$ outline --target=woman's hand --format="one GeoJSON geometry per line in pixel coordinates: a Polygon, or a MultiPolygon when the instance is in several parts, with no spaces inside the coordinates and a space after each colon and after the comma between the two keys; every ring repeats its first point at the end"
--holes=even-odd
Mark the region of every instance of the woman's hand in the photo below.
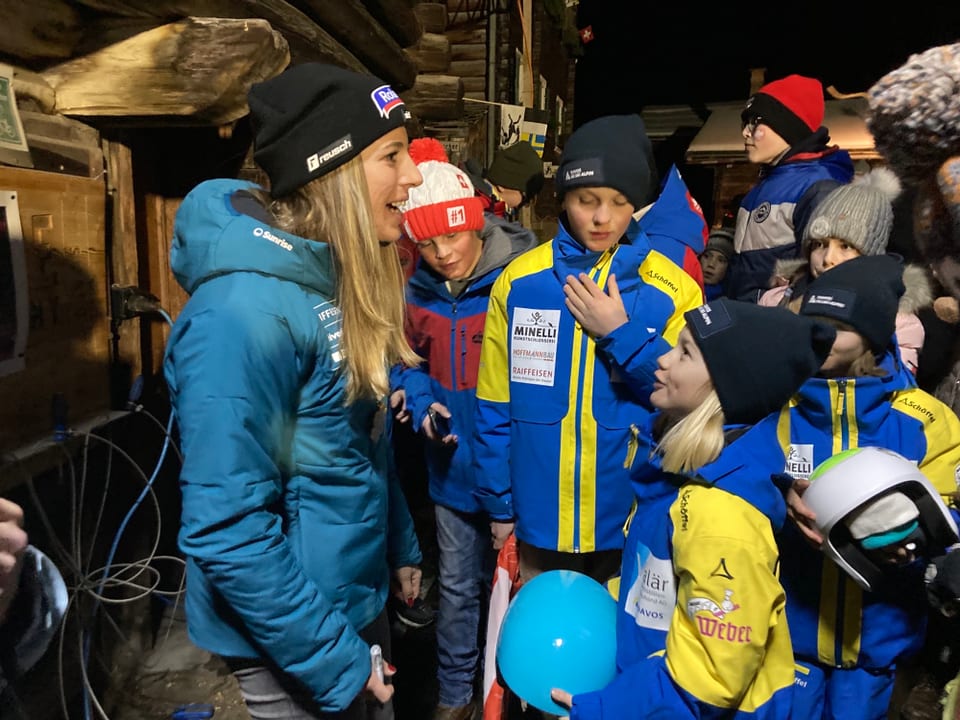
{"type": "Polygon", "coordinates": [[[804,479],[795,479],[786,493],[787,514],[797,527],[810,545],[819,550],[823,542],[823,538],[820,534],[815,523],[816,515],[802,499],[803,494],[811,483],[804,479]]]}
{"type": "Polygon", "coordinates": [[[595,338],[603,337],[627,322],[628,318],[619,290],[615,275],[611,274],[607,281],[608,295],[586,274],[581,272],[578,278],[568,274],[563,290],[566,297],[565,304],[577,321],[589,335],[595,338]]]}
{"type": "Polygon", "coordinates": [[[411,606],[420,593],[422,576],[422,571],[419,567],[413,566],[404,566],[393,571],[394,588],[393,593],[397,598],[409,606],[411,606]]]}
{"type": "Polygon", "coordinates": [[[392,697],[395,691],[394,685],[385,683],[385,679],[393,677],[396,673],[396,668],[384,660],[383,667],[384,679],[380,678],[378,673],[373,667],[371,661],[371,672],[363,691],[371,694],[382,704],[388,702],[392,697]]]}

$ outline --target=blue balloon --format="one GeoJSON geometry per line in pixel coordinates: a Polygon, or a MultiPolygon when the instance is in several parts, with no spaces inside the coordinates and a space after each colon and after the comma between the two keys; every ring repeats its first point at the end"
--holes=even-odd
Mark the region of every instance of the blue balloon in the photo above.
{"type": "Polygon", "coordinates": [[[566,570],[552,570],[536,576],[522,585],[506,611],[499,634],[496,657],[501,677],[511,691],[529,704],[548,713],[567,715],[569,711],[551,700],[551,688],[559,688],[574,694],[599,690],[612,682],[616,671],[616,602],[603,586],[584,574],[566,570]]]}

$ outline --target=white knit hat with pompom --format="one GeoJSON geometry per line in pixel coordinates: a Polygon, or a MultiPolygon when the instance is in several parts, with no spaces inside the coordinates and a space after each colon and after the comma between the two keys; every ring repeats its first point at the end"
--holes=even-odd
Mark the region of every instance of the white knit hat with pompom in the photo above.
{"type": "Polygon", "coordinates": [[[408,199],[404,207],[404,224],[408,236],[416,242],[423,242],[432,238],[468,230],[480,231],[484,226],[483,201],[476,196],[474,187],[466,173],[449,162],[442,144],[434,138],[421,138],[410,142],[410,154],[424,178],[422,184],[410,189],[408,199]]]}

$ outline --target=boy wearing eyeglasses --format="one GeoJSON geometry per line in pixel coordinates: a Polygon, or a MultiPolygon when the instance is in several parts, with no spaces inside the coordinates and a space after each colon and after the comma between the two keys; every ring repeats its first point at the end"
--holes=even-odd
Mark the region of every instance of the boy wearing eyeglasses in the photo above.
{"type": "Polygon", "coordinates": [[[748,100],[741,114],[744,147],[748,160],[760,167],[759,180],[743,198],[738,210],[734,242],[735,254],[731,259],[726,278],[726,296],[756,303],[761,292],[767,288],[778,260],[800,258],[800,243],[807,220],[819,201],[838,185],[850,182],[854,173],[852,161],[847,151],[830,144],[829,129],[822,126],[825,108],[822,85],[818,80],[794,74],[766,84],[748,100]]]}
{"type": "Polygon", "coordinates": [[[493,574],[495,555],[491,546],[488,520],[476,500],[472,442],[479,360],[489,297],[493,283],[510,260],[539,243],[536,234],[485,211],[466,172],[449,163],[442,145],[436,139],[422,138],[410,143],[410,152],[425,181],[411,190],[404,211],[405,230],[421,258],[408,283],[406,332],[412,347],[425,361],[417,367],[396,366],[392,375],[392,406],[399,422],[414,421],[414,430],[424,435],[430,498],[434,502],[439,554],[439,603],[437,619],[438,673],[439,697],[433,720],[463,720],[472,717],[474,678],[479,665],[478,630],[481,626],[482,600],[493,574]]]}

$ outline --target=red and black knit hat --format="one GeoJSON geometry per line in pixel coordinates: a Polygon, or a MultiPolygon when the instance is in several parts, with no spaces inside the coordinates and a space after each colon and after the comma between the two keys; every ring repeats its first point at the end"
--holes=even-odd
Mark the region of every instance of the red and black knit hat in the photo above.
{"type": "Polygon", "coordinates": [[[825,107],[822,83],[814,78],[793,74],[786,77],[766,84],[748,100],[741,114],[744,123],[758,117],[792,146],[798,143],[817,131],[823,123],[825,107]]]}
{"type": "Polygon", "coordinates": [[[480,231],[484,226],[483,201],[475,195],[474,187],[466,173],[450,163],[442,144],[434,138],[422,138],[411,141],[409,151],[423,178],[422,184],[411,189],[404,210],[404,222],[407,235],[415,242],[423,242],[432,238],[458,232],[470,230],[480,231]]]}

